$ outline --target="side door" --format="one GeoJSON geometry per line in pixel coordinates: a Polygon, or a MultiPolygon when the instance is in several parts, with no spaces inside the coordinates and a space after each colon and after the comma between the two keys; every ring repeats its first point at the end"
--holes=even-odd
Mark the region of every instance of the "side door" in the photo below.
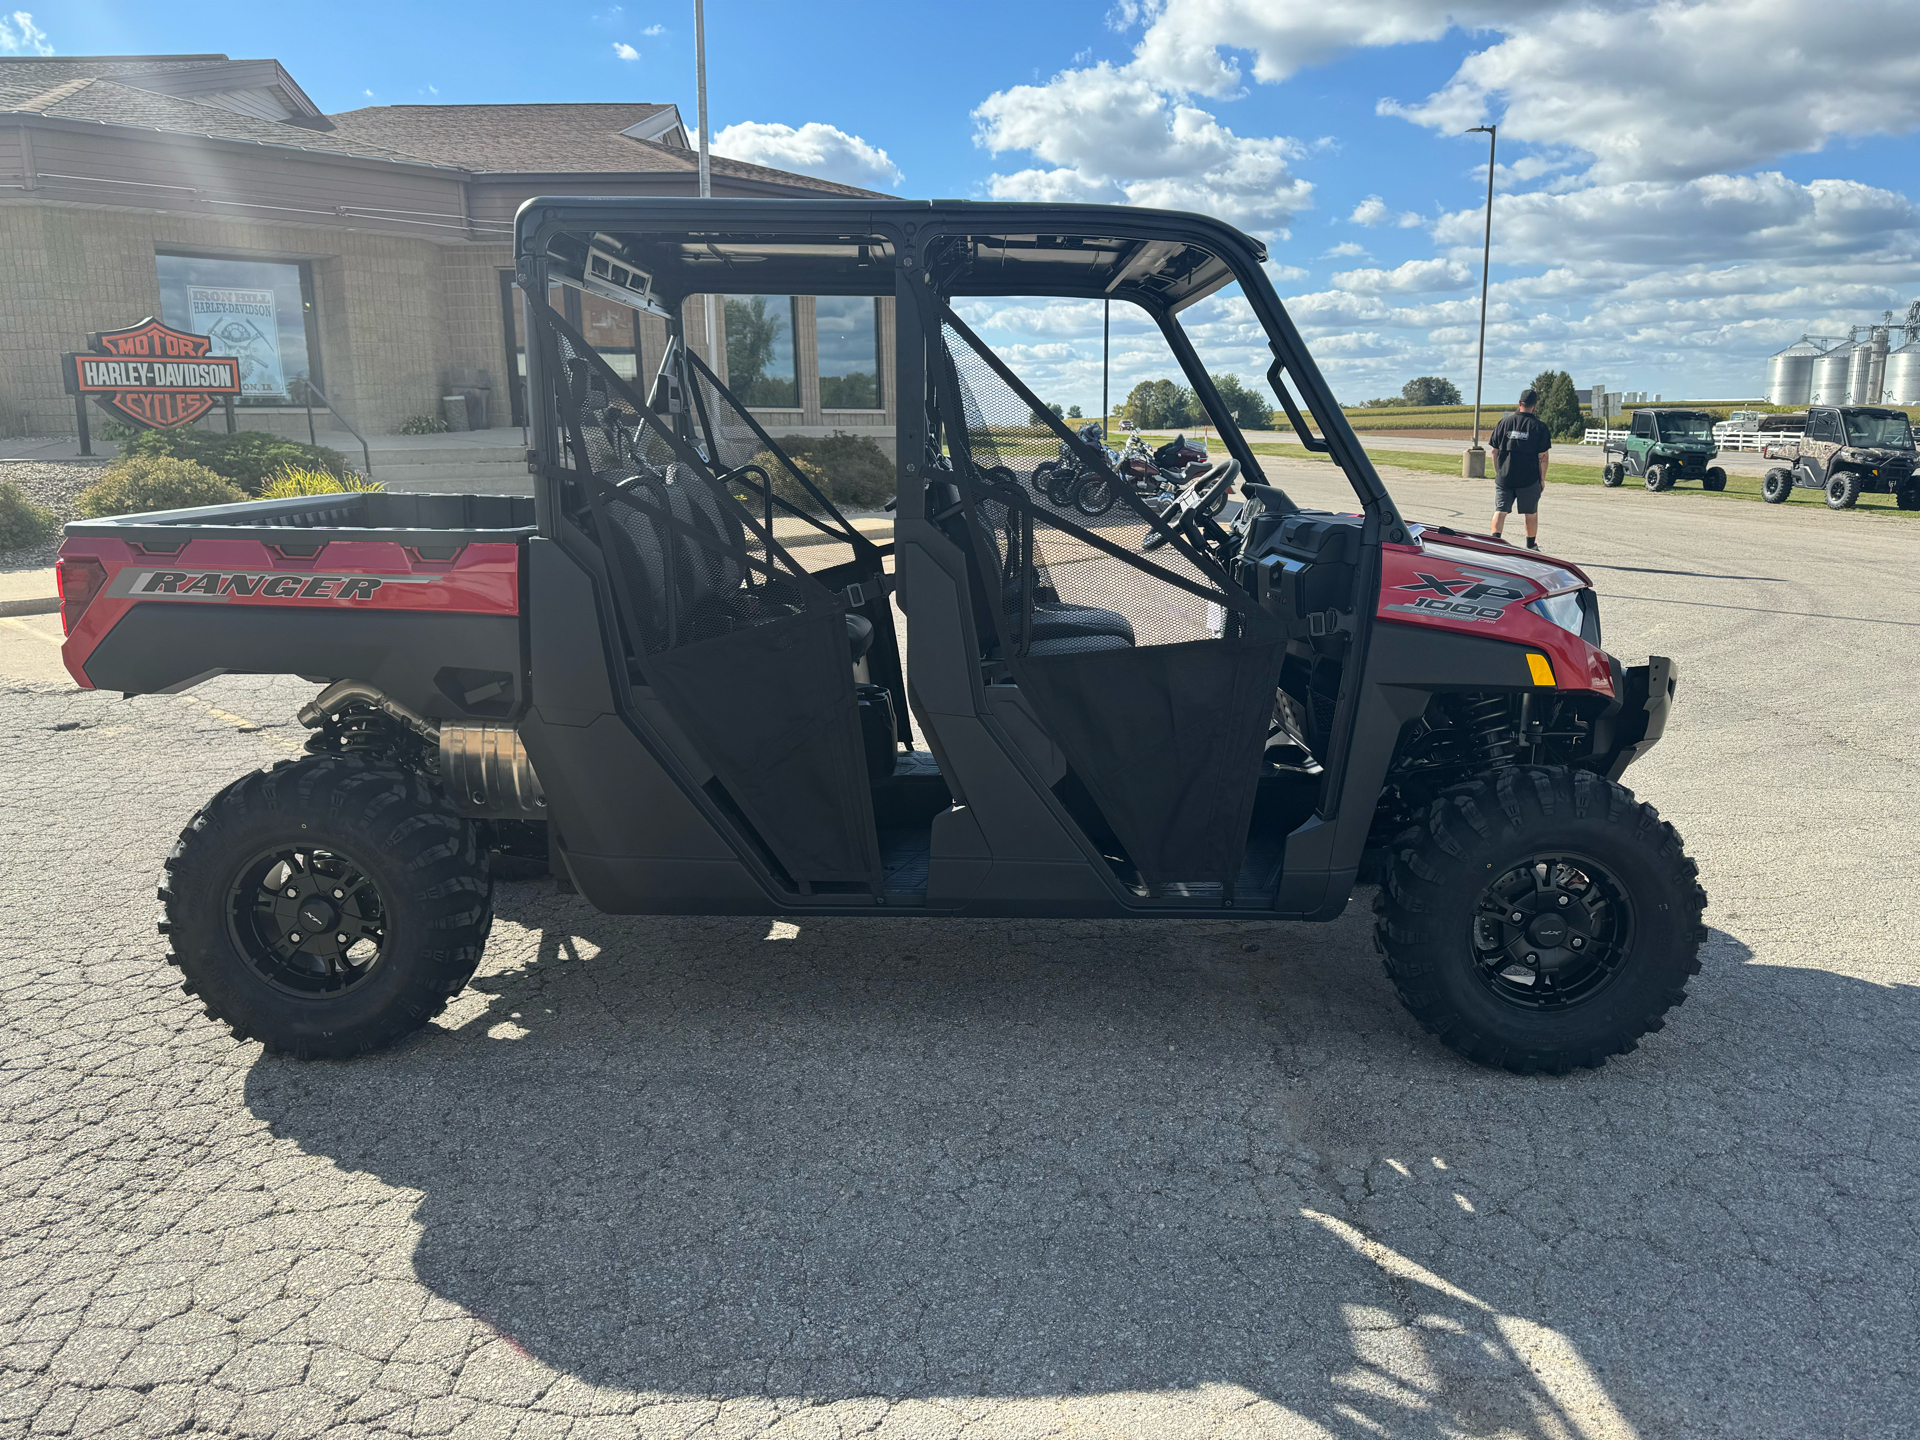
{"type": "Polygon", "coordinates": [[[1825,487],[1830,463],[1843,441],[1838,413],[1830,408],[1810,412],[1808,428],[1801,446],[1797,469],[1803,473],[1805,483],[1816,488],[1825,487]]]}
{"type": "Polygon", "coordinates": [[[1634,476],[1643,476],[1647,467],[1653,443],[1654,417],[1648,412],[1637,412],[1633,418],[1628,439],[1624,443],[1627,473],[1634,476]]]}

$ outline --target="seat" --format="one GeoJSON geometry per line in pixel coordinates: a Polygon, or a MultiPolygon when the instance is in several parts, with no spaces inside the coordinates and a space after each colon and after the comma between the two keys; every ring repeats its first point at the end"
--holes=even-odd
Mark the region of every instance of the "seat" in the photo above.
{"type": "Polygon", "coordinates": [[[852,660],[858,662],[868,654],[872,647],[874,636],[874,625],[867,617],[849,611],[845,616],[847,635],[852,660]]]}

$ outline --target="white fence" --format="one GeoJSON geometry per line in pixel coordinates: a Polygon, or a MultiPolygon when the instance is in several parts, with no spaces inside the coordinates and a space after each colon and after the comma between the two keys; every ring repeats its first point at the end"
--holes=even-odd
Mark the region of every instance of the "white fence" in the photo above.
{"type": "MultiPolygon", "coordinates": [[[[1714,439],[1719,449],[1730,451],[1760,451],[1765,445],[1797,440],[1803,437],[1804,430],[1779,430],[1759,431],[1744,429],[1731,429],[1725,422],[1714,427],[1714,439]]],[[[1627,438],[1630,432],[1624,429],[1603,430],[1591,427],[1585,430],[1581,443],[1585,445],[1600,445],[1610,442],[1617,443],[1627,438]]]]}

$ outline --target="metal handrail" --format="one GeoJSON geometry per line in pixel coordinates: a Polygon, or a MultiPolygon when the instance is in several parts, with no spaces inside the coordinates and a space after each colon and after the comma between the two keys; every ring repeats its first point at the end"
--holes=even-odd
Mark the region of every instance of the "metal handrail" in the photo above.
{"type": "Polygon", "coordinates": [[[302,388],[302,392],[307,398],[306,405],[311,443],[317,444],[313,427],[311,398],[317,397],[323,405],[360,443],[363,451],[364,475],[370,482],[373,478],[370,451],[367,441],[316,385],[304,377],[296,377],[294,382],[302,388]]]}

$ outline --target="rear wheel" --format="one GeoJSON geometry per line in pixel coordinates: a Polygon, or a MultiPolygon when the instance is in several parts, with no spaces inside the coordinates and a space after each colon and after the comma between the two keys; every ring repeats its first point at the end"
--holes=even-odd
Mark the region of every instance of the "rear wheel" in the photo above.
{"type": "Polygon", "coordinates": [[[1860,477],[1855,473],[1843,471],[1833,474],[1828,478],[1825,489],[1826,505],[1833,510],[1842,510],[1855,507],[1860,494],[1860,477]]]}
{"type": "Polygon", "coordinates": [[[1396,838],[1387,879],[1376,901],[1378,947],[1402,1001],[1423,1026],[1470,1060],[1523,1073],[1599,1066],[1660,1027],[1698,969],[1705,896],[1676,831],[1625,789],[1591,772],[1557,766],[1507,769],[1452,788],[1435,801],[1424,821],[1396,838]]]}
{"type": "Polygon", "coordinates": [[[1611,463],[1603,466],[1602,478],[1604,486],[1614,488],[1622,485],[1624,478],[1624,467],[1617,463],[1611,463]]]}
{"type": "Polygon", "coordinates": [[[187,993],[201,997],[209,1016],[227,1022],[234,1035],[301,1058],[349,1056],[382,1046],[426,1024],[463,988],[478,964],[492,917],[491,883],[474,829],[413,773],[328,754],[287,762],[229,785],[192,819],[166,863],[163,927],[187,993]]]}
{"type": "Polygon", "coordinates": [[[1766,472],[1763,481],[1762,493],[1765,501],[1772,504],[1779,504],[1787,501],[1794,487],[1792,472],[1787,469],[1776,467],[1766,472]]]}
{"type": "Polygon", "coordinates": [[[1724,469],[1717,467],[1711,467],[1706,471],[1703,481],[1704,490],[1715,492],[1724,491],[1728,478],[1724,469]]]}
{"type": "Polygon", "coordinates": [[[1030,477],[1031,486],[1037,494],[1046,495],[1053,476],[1058,467],[1058,462],[1048,461],[1036,466],[1030,477]]]}

